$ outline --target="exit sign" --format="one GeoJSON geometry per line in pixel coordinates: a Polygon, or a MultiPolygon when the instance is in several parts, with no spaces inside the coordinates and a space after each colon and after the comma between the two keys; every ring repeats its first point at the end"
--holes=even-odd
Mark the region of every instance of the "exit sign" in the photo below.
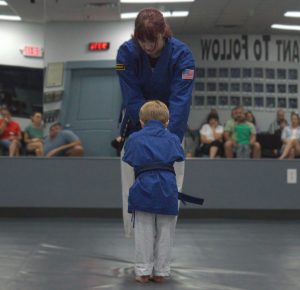
{"type": "Polygon", "coordinates": [[[109,49],[110,45],[110,43],[108,42],[92,42],[88,44],[88,50],[91,51],[104,51],[109,49]]]}
{"type": "Polygon", "coordinates": [[[43,56],[43,49],[41,47],[37,46],[26,45],[22,50],[21,49],[23,55],[26,57],[31,57],[42,58],[43,56]]]}

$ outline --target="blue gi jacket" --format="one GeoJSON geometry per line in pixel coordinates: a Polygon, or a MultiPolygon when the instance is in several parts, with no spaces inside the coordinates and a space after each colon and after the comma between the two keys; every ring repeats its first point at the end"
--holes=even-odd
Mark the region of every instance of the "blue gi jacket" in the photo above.
{"type": "MultiPolygon", "coordinates": [[[[143,51],[135,40],[131,39],[120,46],[117,56],[117,64],[122,65],[123,70],[118,70],[118,72],[123,99],[123,103],[126,110],[125,117],[121,125],[121,132],[126,126],[130,119],[130,131],[126,135],[131,133],[140,129],[139,119],[138,115],[141,107],[147,100],[157,99],[163,102],[169,107],[170,115],[170,122],[168,128],[171,132],[176,134],[182,142],[187,125],[194,80],[194,74],[195,66],[192,54],[186,44],[170,36],[166,41],[164,48],[153,70],[151,66],[148,55],[143,51]]],[[[121,136],[124,136],[123,131],[121,136]]]]}
{"type": "MultiPolygon", "coordinates": [[[[160,121],[148,121],[143,129],[132,134],[125,143],[125,151],[123,160],[134,168],[159,162],[173,165],[175,161],[184,161],[184,153],[178,137],[167,130],[160,121]]],[[[174,173],[168,171],[154,170],[141,173],[136,179],[129,192],[128,207],[128,212],[130,213],[136,210],[141,211],[159,214],[178,215],[178,191],[176,183],[176,177],[174,173]]]]}

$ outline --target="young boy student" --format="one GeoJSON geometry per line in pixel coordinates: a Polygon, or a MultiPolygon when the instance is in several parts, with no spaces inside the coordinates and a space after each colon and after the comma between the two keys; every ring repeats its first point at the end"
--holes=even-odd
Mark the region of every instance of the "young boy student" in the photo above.
{"type": "Polygon", "coordinates": [[[129,192],[128,207],[128,212],[133,214],[134,223],[135,249],[135,265],[136,281],[142,283],[146,283],[150,280],[157,282],[162,282],[164,278],[170,275],[171,248],[172,246],[178,212],[178,191],[173,166],[174,162],[184,161],[184,153],[178,137],[167,130],[169,119],[169,112],[167,106],[161,102],[156,100],[147,102],[141,107],[139,115],[142,130],[134,133],[129,137],[125,144],[125,152],[123,160],[131,166],[134,167],[136,179],[129,192]]]}

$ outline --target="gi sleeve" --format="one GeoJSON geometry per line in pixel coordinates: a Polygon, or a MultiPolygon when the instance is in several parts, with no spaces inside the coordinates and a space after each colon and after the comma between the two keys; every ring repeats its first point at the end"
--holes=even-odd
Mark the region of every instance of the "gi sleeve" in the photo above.
{"type": "Polygon", "coordinates": [[[178,162],[186,160],[185,159],[185,154],[183,149],[181,145],[181,143],[177,135],[174,135],[174,147],[173,145],[174,149],[174,153],[173,160],[178,162]]]}
{"type": "Polygon", "coordinates": [[[138,66],[138,57],[137,53],[134,48],[135,47],[130,47],[128,43],[124,43],[118,50],[117,59],[117,66],[123,67],[123,69],[118,69],[117,72],[118,73],[121,90],[123,100],[123,104],[126,110],[126,114],[127,114],[134,127],[139,126],[139,111],[141,107],[145,101],[141,89],[141,82],[140,82],[137,74],[138,66]]]}
{"type": "Polygon", "coordinates": [[[169,101],[170,120],[168,128],[171,132],[177,135],[182,142],[182,140],[186,129],[190,108],[191,99],[194,82],[194,76],[195,66],[193,57],[191,52],[187,48],[181,52],[176,63],[174,67],[174,73],[171,86],[171,93],[169,101]]]}

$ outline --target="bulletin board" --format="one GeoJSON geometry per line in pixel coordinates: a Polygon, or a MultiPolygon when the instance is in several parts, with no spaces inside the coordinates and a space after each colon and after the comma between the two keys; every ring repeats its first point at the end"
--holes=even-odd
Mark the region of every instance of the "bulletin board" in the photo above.
{"type": "Polygon", "coordinates": [[[63,63],[50,63],[47,65],[46,74],[45,88],[59,87],[63,86],[63,75],[64,67],[63,63]]]}

